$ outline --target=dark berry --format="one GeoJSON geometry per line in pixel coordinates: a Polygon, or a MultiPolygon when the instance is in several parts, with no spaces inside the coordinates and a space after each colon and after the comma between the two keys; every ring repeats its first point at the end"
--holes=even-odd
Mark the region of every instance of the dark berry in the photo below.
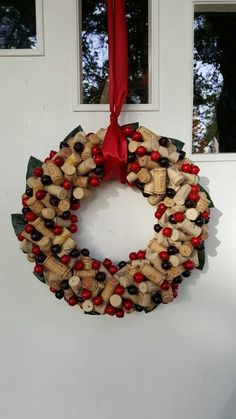
{"type": "Polygon", "coordinates": [[[175,255],[179,252],[177,248],[174,246],[169,246],[167,249],[168,254],[171,255],[175,255]]]}
{"type": "Polygon", "coordinates": [[[40,253],[38,253],[40,254],[36,256],[36,259],[37,263],[41,264],[45,261],[46,257],[46,255],[42,252],[40,253]]]}
{"type": "Polygon", "coordinates": [[[54,244],[56,245],[52,245],[51,249],[54,254],[57,254],[61,252],[61,246],[58,244],[54,244]]]}
{"type": "Polygon", "coordinates": [[[144,308],[141,306],[137,304],[135,306],[135,310],[139,312],[142,312],[144,308]]]}
{"type": "Polygon", "coordinates": [[[25,195],[28,197],[32,197],[33,195],[33,189],[31,188],[27,188],[25,191],[25,195]]]}
{"type": "Polygon", "coordinates": [[[80,253],[79,249],[73,249],[70,253],[69,255],[73,258],[75,258],[79,257],[80,253]]]}
{"type": "Polygon", "coordinates": [[[99,282],[103,282],[106,278],[106,276],[105,272],[97,272],[96,276],[96,280],[99,282]]]}
{"type": "Polygon", "coordinates": [[[186,200],[185,202],[185,206],[188,208],[192,208],[196,207],[196,202],[195,202],[191,200],[186,200]]]}
{"type": "Polygon", "coordinates": [[[202,251],[206,249],[205,248],[204,242],[199,246],[198,251],[202,251]]]}
{"type": "Polygon", "coordinates": [[[208,219],[205,219],[205,224],[208,224],[210,220],[210,218],[206,218],[208,219]]]}
{"type": "Polygon", "coordinates": [[[52,183],[52,180],[50,176],[48,175],[43,175],[41,179],[41,183],[46,186],[49,185],[53,184],[52,183]]]}
{"type": "Polygon", "coordinates": [[[58,299],[62,299],[64,295],[64,291],[61,289],[55,292],[55,297],[58,299]]]}
{"type": "Polygon", "coordinates": [[[64,290],[66,290],[70,288],[68,281],[69,280],[63,280],[61,283],[61,288],[64,290]]]}
{"type": "Polygon", "coordinates": [[[169,270],[172,266],[170,262],[168,261],[163,261],[161,264],[162,268],[165,270],[169,270]]]}
{"type": "Polygon", "coordinates": [[[127,289],[130,295],[134,295],[138,294],[138,290],[136,286],[132,285],[131,285],[127,287],[127,289]]]}
{"type": "Polygon", "coordinates": [[[50,220],[48,219],[44,221],[44,224],[46,228],[50,229],[54,228],[55,224],[53,220],[50,220]]]}
{"type": "Polygon", "coordinates": [[[26,207],[23,207],[22,210],[23,215],[27,215],[26,214],[31,211],[30,208],[26,207]]]}
{"type": "Polygon", "coordinates": [[[160,166],[163,167],[167,168],[169,165],[169,159],[164,157],[162,157],[159,161],[160,166]]]}
{"type": "Polygon", "coordinates": [[[195,220],[195,224],[200,227],[202,227],[204,223],[204,218],[200,217],[199,217],[195,220]]]}
{"type": "Polygon", "coordinates": [[[174,189],[170,188],[167,188],[166,193],[166,194],[169,198],[173,198],[174,197],[176,193],[174,189]]]}
{"type": "Polygon", "coordinates": [[[136,156],[135,153],[129,153],[128,156],[128,163],[132,163],[136,160],[136,156]]]}
{"type": "Polygon", "coordinates": [[[171,224],[176,224],[176,220],[175,222],[174,217],[173,215],[170,215],[168,219],[171,224]]]}
{"type": "Polygon", "coordinates": [[[70,211],[64,211],[60,216],[63,220],[67,220],[70,219],[71,214],[70,211]]]}
{"type": "Polygon", "coordinates": [[[77,296],[77,299],[78,303],[82,304],[84,300],[81,296],[77,296]]]}
{"type": "Polygon", "coordinates": [[[190,276],[191,275],[191,271],[189,270],[185,270],[182,274],[182,276],[186,278],[190,276]]]}
{"type": "Polygon", "coordinates": [[[72,194],[71,198],[71,202],[72,204],[75,203],[79,203],[80,202],[78,198],[77,200],[72,194]]]}
{"type": "Polygon", "coordinates": [[[127,263],[124,261],[120,261],[118,264],[119,268],[121,269],[125,266],[126,266],[127,263]]]}
{"type": "Polygon", "coordinates": [[[151,298],[152,302],[153,302],[158,305],[162,303],[162,299],[161,294],[157,293],[153,295],[152,296],[151,298]]]}
{"type": "Polygon", "coordinates": [[[177,284],[181,284],[183,280],[184,279],[180,276],[176,277],[175,277],[172,282],[172,283],[177,284]]]}
{"type": "Polygon", "coordinates": [[[155,224],[154,227],[155,232],[158,233],[162,230],[162,228],[159,224],[155,224]]]}
{"type": "Polygon", "coordinates": [[[89,250],[85,248],[83,249],[82,249],[80,253],[84,256],[87,257],[89,256],[89,250]]]}
{"type": "Polygon", "coordinates": [[[74,149],[77,153],[81,153],[84,149],[84,145],[80,142],[76,142],[74,145],[74,149]]]}
{"type": "Polygon", "coordinates": [[[177,149],[177,151],[179,154],[178,162],[179,161],[180,161],[184,160],[186,156],[186,152],[185,152],[182,150],[177,149]]]}
{"type": "Polygon", "coordinates": [[[98,176],[99,176],[103,175],[104,169],[105,168],[101,165],[99,165],[95,168],[94,173],[98,176]]]}
{"type": "Polygon", "coordinates": [[[60,202],[59,198],[55,197],[56,196],[51,196],[49,200],[50,204],[53,206],[58,206],[59,202],[60,202]]]}
{"type": "Polygon", "coordinates": [[[61,142],[60,143],[59,149],[60,148],[61,149],[66,147],[69,148],[69,146],[65,140],[61,142]]]}
{"type": "Polygon", "coordinates": [[[159,144],[163,147],[167,147],[169,142],[168,138],[164,137],[161,137],[159,140],[159,144]]]}
{"type": "Polygon", "coordinates": [[[31,237],[33,241],[38,241],[42,238],[42,234],[39,232],[35,230],[35,231],[32,232],[31,237]]]}

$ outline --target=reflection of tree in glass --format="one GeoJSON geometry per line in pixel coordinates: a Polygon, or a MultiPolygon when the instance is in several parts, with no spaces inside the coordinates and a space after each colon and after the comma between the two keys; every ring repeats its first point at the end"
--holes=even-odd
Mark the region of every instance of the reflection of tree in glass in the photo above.
{"type": "Polygon", "coordinates": [[[217,146],[219,141],[219,150],[222,152],[229,152],[236,151],[236,92],[235,69],[235,44],[231,41],[235,39],[236,31],[236,13],[227,13],[205,12],[205,13],[195,13],[194,44],[194,105],[193,128],[193,152],[214,152],[218,151],[217,146]]]}
{"type": "MultiPolygon", "coordinates": [[[[83,76],[83,103],[108,103],[108,93],[109,91],[107,82],[108,74],[108,43],[107,29],[106,6],[104,1],[95,2],[91,0],[82,0],[82,54],[83,58],[82,62],[83,76]]],[[[148,2],[140,0],[136,1],[132,0],[126,2],[126,10],[128,34],[129,72],[129,90],[127,99],[127,103],[148,103],[148,2]]]]}
{"type": "Polygon", "coordinates": [[[32,48],[36,47],[36,27],[35,4],[35,0],[10,0],[12,1],[1,0],[0,7],[0,49],[19,49],[32,48]]]}

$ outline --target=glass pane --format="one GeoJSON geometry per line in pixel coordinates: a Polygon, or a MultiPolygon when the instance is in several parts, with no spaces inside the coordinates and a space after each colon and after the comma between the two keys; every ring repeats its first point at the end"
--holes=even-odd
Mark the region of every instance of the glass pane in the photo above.
{"type": "Polygon", "coordinates": [[[0,49],[29,49],[37,47],[36,30],[36,19],[35,0],[0,0],[0,49]]]}
{"type": "MultiPolygon", "coordinates": [[[[94,104],[109,103],[108,64],[108,46],[107,23],[106,1],[81,0],[82,10],[81,18],[82,58],[82,71],[81,102],[85,104],[94,104]]],[[[142,103],[148,103],[148,0],[126,0],[126,12],[128,35],[128,50],[129,70],[127,103],[139,104],[142,103]]]]}
{"type": "Polygon", "coordinates": [[[193,153],[209,153],[236,152],[236,43],[236,4],[208,4],[203,5],[195,5],[194,22],[194,85],[193,108],[193,136],[192,149],[193,153]]]}

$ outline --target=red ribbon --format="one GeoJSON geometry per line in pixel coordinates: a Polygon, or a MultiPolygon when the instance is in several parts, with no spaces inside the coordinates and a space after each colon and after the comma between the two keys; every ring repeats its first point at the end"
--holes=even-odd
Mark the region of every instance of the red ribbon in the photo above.
{"type": "Polygon", "coordinates": [[[109,67],[109,83],[110,115],[110,124],[103,142],[102,149],[105,160],[104,169],[104,180],[117,179],[122,183],[126,183],[127,165],[127,147],[126,138],[118,122],[118,118],[122,107],[126,100],[128,86],[128,66],[127,35],[125,5],[125,0],[107,0],[108,26],[109,67]]]}

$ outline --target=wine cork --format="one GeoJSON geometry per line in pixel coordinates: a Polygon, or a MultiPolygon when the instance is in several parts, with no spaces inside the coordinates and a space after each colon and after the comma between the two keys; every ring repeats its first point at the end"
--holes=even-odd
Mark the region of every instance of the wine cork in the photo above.
{"type": "Polygon", "coordinates": [[[199,216],[199,212],[194,208],[190,208],[186,209],[185,215],[187,219],[191,221],[195,221],[198,216],[199,216]]]}
{"type": "Polygon", "coordinates": [[[99,290],[99,286],[97,281],[93,278],[89,276],[88,276],[81,278],[81,283],[82,287],[89,290],[93,292],[95,292],[99,290]]]}
{"type": "Polygon", "coordinates": [[[199,259],[197,250],[195,249],[193,253],[189,259],[194,263],[195,267],[198,267],[199,265],[199,259]]]}
{"type": "Polygon", "coordinates": [[[46,219],[52,220],[55,216],[55,210],[52,208],[43,208],[42,211],[42,216],[45,220],[46,219]]]}
{"type": "Polygon", "coordinates": [[[62,283],[62,278],[58,276],[55,272],[50,271],[52,270],[47,270],[45,267],[44,271],[44,275],[46,284],[51,287],[55,288],[56,290],[60,289],[61,281],[62,283]]]}
{"type": "Polygon", "coordinates": [[[166,211],[162,214],[162,215],[160,219],[159,218],[158,222],[162,227],[165,227],[167,225],[168,221],[168,217],[166,211]]]}
{"type": "Polygon", "coordinates": [[[67,288],[69,289],[64,290],[64,299],[68,302],[71,297],[75,297],[75,294],[71,288],[67,288]]]}
{"type": "Polygon", "coordinates": [[[138,296],[138,305],[142,306],[143,307],[148,307],[151,303],[151,295],[148,293],[139,293],[138,296]]]}
{"type": "Polygon", "coordinates": [[[52,252],[51,251],[51,247],[52,243],[50,239],[48,238],[50,237],[42,237],[37,243],[37,244],[40,248],[43,253],[48,256],[49,254],[50,256],[52,252]]]}
{"type": "Polygon", "coordinates": [[[175,254],[177,255],[171,255],[169,259],[170,263],[171,261],[172,266],[176,267],[180,265],[181,265],[188,260],[188,257],[185,257],[180,254],[175,254]]]}
{"type": "Polygon", "coordinates": [[[67,159],[65,160],[64,165],[65,166],[71,165],[76,167],[81,161],[82,160],[80,155],[74,151],[73,151],[67,159]]]}
{"type": "Polygon", "coordinates": [[[150,195],[154,194],[154,181],[151,180],[151,181],[145,184],[144,187],[144,191],[146,194],[150,194],[150,195]]]}
{"type": "Polygon", "coordinates": [[[149,170],[159,167],[158,163],[152,160],[150,156],[144,155],[146,156],[140,157],[139,156],[138,161],[141,167],[144,167],[149,169],[149,170]]]}
{"type": "Polygon", "coordinates": [[[148,247],[153,251],[159,253],[162,251],[166,251],[166,248],[163,246],[159,244],[158,243],[156,239],[152,239],[149,243],[148,247]]]}
{"type": "Polygon", "coordinates": [[[92,143],[92,147],[94,144],[98,144],[102,141],[101,140],[97,134],[91,133],[88,137],[89,141],[92,143]]]}
{"type": "Polygon", "coordinates": [[[29,177],[26,182],[29,187],[33,189],[34,194],[39,190],[43,189],[43,186],[40,179],[38,178],[36,178],[32,176],[33,177],[29,177]]]}
{"type": "Polygon", "coordinates": [[[169,179],[171,179],[172,183],[173,183],[177,186],[184,182],[184,177],[182,173],[174,166],[172,166],[168,168],[167,171],[169,179]]]}
{"type": "Polygon", "coordinates": [[[50,208],[54,209],[55,213],[58,214],[60,212],[57,207],[56,207],[52,205],[51,206],[50,199],[51,196],[48,192],[47,194],[41,201],[41,202],[46,208],[50,208]]]}
{"type": "Polygon", "coordinates": [[[134,182],[138,179],[138,177],[137,173],[133,172],[129,172],[129,173],[126,178],[129,183],[133,183],[134,182]]]}
{"type": "Polygon", "coordinates": [[[59,167],[54,164],[53,161],[49,161],[47,164],[47,169],[52,180],[54,184],[58,186],[62,184],[64,180],[64,177],[62,172],[59,167]]]}
{"type": "Polygon", "coordinates": [[[164,246],[164,247],[168,247],[168,243],[167,239],[162,233],[162,231],[159,231],[161,232],[155,234],[155,238],[158,244],[164,246]]]}
{"type": "Polygon", "coordinates": [[[62,147],[57,154],[57,155],[54,156],[52,160],[55,160],[56,157],[59,156],[63,158],[65,160],[71,155],[72,151],[69,147],[62,147]]]}
{"type": "Polygon", "coordinates": [[[105,302],[109,302],[110,298],[114,292],[115,287],[117,286],[119,282],[113,277],[109,277],[111,278],[108,278],[107,282],[101,294],[101,296],[105,302]]]}
{"type": "MultiPolygon", "coordinates": [[[[206,196],[203,195],[206,195],[200,192],[199,194],[200,198],[198,202],[197,203],[196,210],[201,213],[208,209],[210,203],[210,199],[209,201],[206,196]]],[[[28,202],[27,203],[28,205],[28,202]]]]}
{"type": "Polygon", "coordinates": [[[110,298],[110,303],[113,307],[118,308],[122,306],[122,299],[119,295],[113,294],[110,298]]]}
{"type": "Polygon", "coordinates": [[[174,206],[175,204],[174,200],[172,198],[166,197],[165,198],[163,202],[166,206],[166,207],[170,208],[174,206]]]}
{"type": "Polygon", "coordinates": [[[147,278],[153,282],[158,285],[161,285],[163,281],[163,276],[158,270],[151,266],[146,264],[147,265],[143,265],[140,270],[143,275],[147,278]]]}
{"type": "Polygon", "coordinates": [[[27,254],[27,259],[30,263],[34,263],[35,261],[35,255],[34,254],[30,252],[30,253],[27,254]]]}
{"type": "Polygon", "coordinates": [[[70,220],[65,220],[62,218],[57,216],[54,220],[56,225],[63,227],[69,228],[71,224],[71,220],[69,219],[70,220]]]}
{"type": "Polygon", "coordinates": [[[81,154],[82,159],[83,161],[87,159],[92,157],[92,155],[91,150],[94,145],[91,141],[85,143],[84,149],[81,154]]]}
{"type": "Polygon", "coordinates": [[[88,186],[88,182],[89,178],[85,176],[78,176],[76,180],[74,182],[74,186],[83,187],[81,188],[86,188],[88,186]]]}
{"type": "Polygon", "coordinates": [[[122,286],[126,288],[127,286],[128,288],[128,286],[133,284],[133,278],[131,276],[127,275],[124,274],[123,276],[119,277],[119,281],[122,286]]]}
{"type": "Polygon", "coordinates": [[[152,282],[150,281],[142,281],[138,286],[139,291],[142,293],[148,293],[152,294],[160,290],[160,287],[152,282]]]}
{"type": "Polygon", "coordinates": [[[93,310],[93,304],[91,300],[85,300],[82,304],[82,308],[84,311],[85,312],[92,312],[93,310]]]}
{"type": "Polygon", "coordinates": [[[65,199],[67,195],[67,190],[60,186],[59,186],[52,184],[53,185],[45,186],[45,190],[51,194],[55,196],[61,200],[61,199],[65,199]]]}
{"type": "Polygon", "coordinates": [[[184,176],[185,182],[186,182],[191,185],[196,185],[198,182],[198,176],[193,174],[189,173],[182,172],[183,176],[184,176]]]}
{"type": "MultiPolygon", "coordinates": [[[[70,237],[63,243],[62,248],[61,254],[62,253],[63,254],[68,254],[76,247],[76,243],[75,240],[74,240],[70,237]]],[[[61,256],[60,252],[59,255],[60,256],[61,256]]]]}
{"type": "Polygon", "coordinates": [[[31,223],[35,228],[38,231],[44,236],[49,238],[49,239],[53,240],[55,236],[54,236],[53,232],[45,227],[44,222],[39,216],[35,221],[31,222],[31,223]]]}
{"type": "Polygon", "coordinates": [[[45,260],[44,262],[44,266],[49,270],[56,273],[58,276],[64,278],[69,274],[70,270],[67,266],[62,264],[59,260],[52,256],[48,256],[45,260]]]}
{"type": "Polygon", "coordinates": [[[127,290],[125,290],[122,296],[123,299],[127,299],[131,300],[134,304],[138,304],[138,294],[131,295],[127,290]]]}
{"type": "Polygon", "coordinates": [[[79,131],[81,132],[76,133],[72,140],[73,140],[74,144],[76,143],[74,142],[79,142],[83,144],[85,144],[87,140],[86,133],[83,131],[79,131]]]}
{"type": "Polygon", "coordinates": [[[107,305],[106,303],[103,303],[99,306],[94,305],[94,311],[99,314],[105,314],[105,310],[107,305]]]}
{"type": "Polygon", "coordinates": [[[198,237],[201,233],[201,228],[194,223],[193,223],[187,219],[183,219],[185,220],[181,223],[179,223],[181,230],[188,233],[194,237],[198,237]]]}
{"type": "Polygon", "coordinates": [[[74,187],[73,194],[74,198],[78,199],[79,200],[85,198],[89,195],[89,191],[86,189],[80,187],[76,187],[75,189],[74,187]]]}
{"type": "Polygon", "coordinates": [[[49,175],[48,168],[47,170],[47,165],[45,162],[42,166],[44,176],[45,175],[49,175]]]}
{"type": "Polygon", "coordinates": [[[159,195],[164,194],[165,194],[166,190],[166,169],[164,168],[156,168],[151,171],[152,174],[154,179],[154,193],[159,195]]]}
{"type": "Polygon", "coordinates": [[[83,175],[88,173],[90,171],[94,169],[95,169],[96,165],[93,159],[92,158],[88,158],[88,159],[79,164],[79,166],[77,168],[77,172],[79,175],[83,175]]]}
{"type": "Polygon", "coordinates": [[[183,185],[182,185],[176,194],[173,199],[176,204],[182,205],[184,204],[187,197],[191,191],[191,186],[187,184],[183,185]]]}
{"type": "Polygon", "coordinates": [[[62,245],[71,235],[71,231],[70,231],[66,228],[64,226],[62,233],[54,238],[53,242],[54,246],[56,244],[62,245]]]}
{"type": "Polygon", "coordinates": [[[77,271],[75,270],[73,271],[78,272],[78,274],[81,279],[89,276],[90,277],[95,278],[96,272],[96,271],[91,269],[89,270],[81,270],[77,271]]]}
{"type": "Polygon", "coordinates": [[[69,210],[70,208],[70,201],[68,199],[64,199],[60,201],[58,205],[58,210],[59,208],[60,212],[64,212],[69,210]]]}
{"type": "Polygon", "coordinates": [[[155,140],[159,138],[161,138],[157,136],[157,135],[147,128],[143,126],[142,126],[138,128],[138,131],[142,134],[144,142],[145,141],[150,141],[155,140]]]}
{"type": "Polygon", "coordinates": [[[162,302],[166,304],[172,302],[174,300],[173,293],[171,287],[167,290],[161,290],[161,292],[162,302]]]}
{"type": "Polygon", "coordinates": [[[100,142],[104,140],[107,130],[108,129],[101,128],[97,131],[96,135],[100,140],[100,142]]]}
{"type": "Polygon", "coordinates": [[[167,271],[167,275],[166,277],[167,281],[171,282],[173,279],[181,275],[184,271],[185,270],[183,266],[181,264],[180,266],[174,267],[173,266],[167,271]]]}
{"type": "Polygon", "coordinates": [[[77,176],[76,169],[76,167],[72,165],[64,164],[61,168],[61,169],[64,173],[64,176],[66,180],[72,181],[76,180],[77,176]]]}
{"type": "Polygon", "coordinates": [[[141,144],[137,141],[130,141],[128,145],[128,150],[132,153],[134,153],[140,145],[141,144]]]}
{"type": "Polygon", "coordinates": [[[37,201],[36,197],[32,196],[27,200],[27,204],[28,206],[35,214],[40,215],[44,207],[42,203],[38,200],[37,201]]]}
{"type": "Polygon", "coordinates": [[[161,273],[164,275],[166,274],[166,270],[163,269],[161,263],[162,265],[162,261],[159,256],[158,254],[157,256],[152,262],[153,266],[161,273]]]}
{"type": "Polygon", "coordinates": [[[176,163],[178,160],[180,155],[179,154],[177,151],[172,151],[172,152],[168,154],[168,158],[172,163],[176,163]]]}
{"type": "Polygon", "coordinates": [[[159,153],[160,153],[162,157],[168,158],[169,154],[167,148],[162,146],[159,146],[159,153]]]}
{"type": "Polygon", "coordinates": [[[194,249],[193,244],[192,246],[191,241],[187,241],[182,244],[181,245],[179,249],[179,253],[183,256],[185,257],[189,257],[192,253],[194,249]]]}
{"type": "Polygon", "coordinates": [[[171,209],[171,214],[174,214],[176,212],[185,212],[186,210],[186,206],[184,205],[179,205],[175,204],[171,209]]]}
{"type": "Polygon", "coordinates": [[[177,229],[173,229],[172,231],[171,240],[175,242],[176,241],[186,241],[186,235],[181,231],[177,229]]]}
{"type": "Polygon", "coordinates": [[[137,174],[139,181],[146,184],[146,183],[150,182],[151,178],[151,176],[150,171],[146,168],[142,168],[137,174]]]}
{"type": "Polygon", "coordinates": [[[158,204],[160,202],[161,202],[163,195],[152,195],[148,197],[148,201],[150,205],[154,206],[158,204]]]}
{"type": "Polygon", "coordinates": [[[30,253],[32,249],[33,245],[32,242],[26,239],[25,239],[21,242],[20,243],[20,250],[25,253],[30,253]]]}
{"type": "Polygon", "coordinates": [[[83,256],[79,258],[81,259],[80,260],[84,263],[84,269],[87,270],[91,270],[92,268],[93,259],[90,257],[83,256]]]}

